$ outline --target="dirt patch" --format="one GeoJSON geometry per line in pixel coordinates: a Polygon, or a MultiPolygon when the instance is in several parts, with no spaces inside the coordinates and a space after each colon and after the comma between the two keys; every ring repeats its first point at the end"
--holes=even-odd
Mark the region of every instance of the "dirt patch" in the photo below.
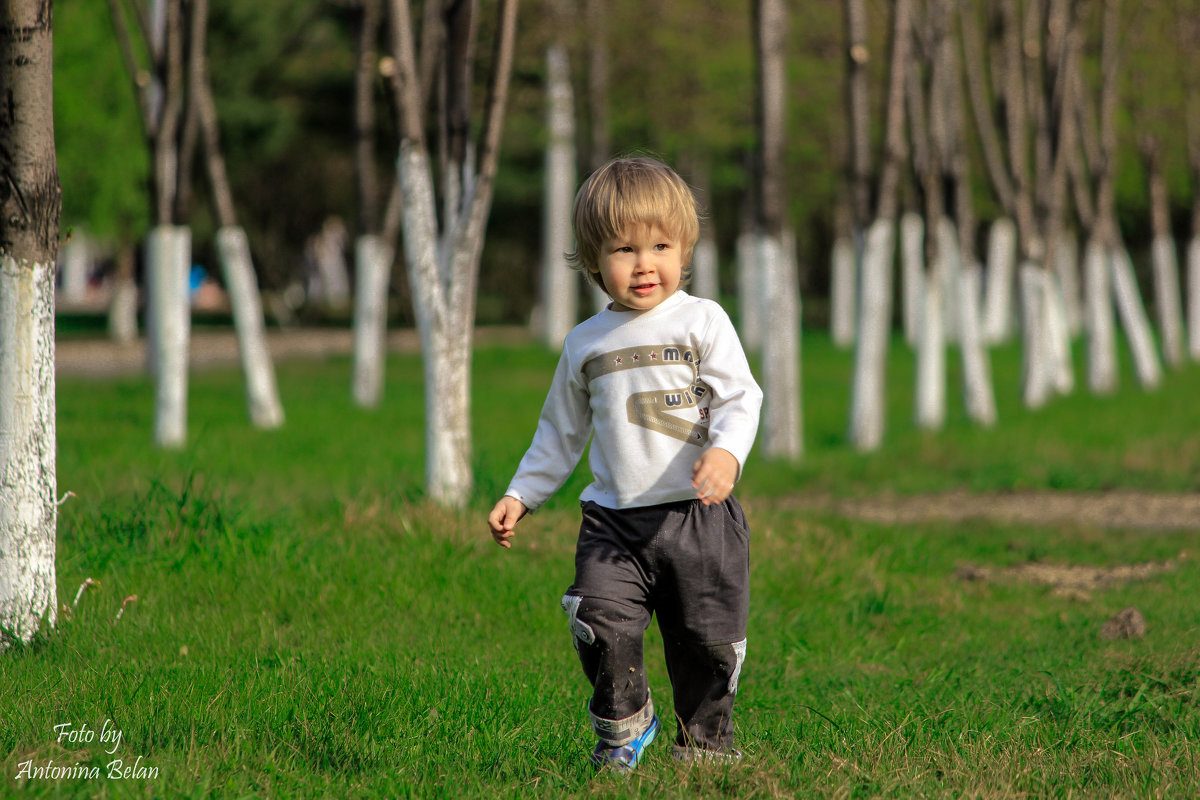
{"type": "Polygon", "coordinates": [[[956,571],[956,577],[965,581],[1001,582],[1015,582],[1046,586],[1068,593],[1084,593],[1130,582],[1144,581],[1165,573],[1173,572],[1186,557],[1182,553],[1178,558],[1164,561],[1106,567],[1035,562],[1029,562],[1007,567],[990,567],[967,564],[956,571]]]}
{"type": "Polygon", "coordinates": [[[962,491],[906,496],[882,495],[865,498],[833,498],[828,496],[802,495],[771,503],[826,511],[846,517],[888,524],[917,524],[931,522],[960,522],[976,520],[1050,527],[1081,527],[1157,531],[1200,531],[1200,493],[1176,494],[1121,490],[1098,493],[1040,491],[997,493],[974,493],[962,491]]]}

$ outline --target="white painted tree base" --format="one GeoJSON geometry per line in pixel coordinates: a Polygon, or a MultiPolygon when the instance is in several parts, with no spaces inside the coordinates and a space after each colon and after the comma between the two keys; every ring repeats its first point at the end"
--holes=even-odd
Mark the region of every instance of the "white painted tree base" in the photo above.
{"type": "Polygon", "coordinates": [[[910,346],[916,348],[921,338],[921,316],[925,301],[924,221],[922,216],[913,212],[908,212],[902,215],[899,225],[902,280],[902,314],[905,339],[910,346]]]}
{"type": "Polygon", "coordinates": [[[1161,368],[1157,355],[1153,335],[1137,283],[1131,260],[1125,247],[1118,247],[1110,252],[1114,294],[1118,313],[1130,347],[1136,375],[1141,386],[1146,389],[1156,388],[1161,381],[1161,368]]]}
{"type": "Polygon", "coordinates": [[[381,236],[367,235],[356,239],[355,254],[356,279],[355,288],[354,340],[353,397],[359,407],[375,408],[382,402],[386,359],[387,296],[393,253],[381,236]]]}
{"type": "Polygon", "coordinates": [[[191,252],[191,235],[188,227],[164,225],[152,228],[148,238],[147,282],[148,286],[148,357],[156,383],[155,401],[154,442],[162,448],[180,448],[185,444],[187,431],[187,397],[190,327],[190,309],[188,276],[191,252]]]}
{"type": "MultiPolygon", "coordinates": [[[[18,641],[29,642],[43,624],[54,627],[57,617],[55,558],[57,513],[56,496],[56,424],[54,350],[54,264],[17,264],[9,255],[0,255],[0,629],[7,630],[18,641]]],[[[0,651],[12,643],[0,632],[0,651]]]]}
{"type": "Polygon", "coordinates": [[[857,317],[858,330],[855,338],[856,344],[848,439],[858,452],[872,452],[882,444],[886,426],[885,402],[887,353],[891,330],[892,294],[892,276],[894,260],[895,223],[888,219],[878,219],[868,229],[864,251],[860,301],[857,317]]]}
{"type": "Polygon", "coordinates": [[[830,319],[832,340],[836,346],[846,348],[854,345],[857,323],[856,305],[857,301],[856,285],[857,281],[854,241],[850,237],[842,236],[835,240],[831,255],[831,294],[830,319]]]}
{"type": "Polygon", "coordinates": [[[987,250],[987,268],[982,325],[982,337],[987,344],[996,344],[1006,341],[1012,336],[1013,323],[1014,268],[1016,260],[1016,226],[1010,218],[999,218],[989,227],[987,250]]]}
{"type": "Polygon", "coordinates": [[[1189,347],[1189,355],[1193,361],[1200,361],[1200,237],[1195,237],[1190,240],[1187,252],[1188,278],[1187,323],[1189,347]]]}
{"type": "Polygon", "coordinates": [[[1185,339],[1179,275],[1179,264],[1175,244],[1171,236],[1158,236],[1153,239],[1151,252],[1156,305],[1164,362],[1170,366],[1178,369],[1183,363],[1184,359],[1185,339]]]}
{"type": "Polygon", "coordinates": [[[1087,354],[1088,386],[1092,394],[1103,395],[1110,394],[1116,390],[1118,383],[1116,352],[1115,324],[1111,290],[1111,273],[1107,248],[1094,238],[1090,238],[1085,248],[1084,263],[1084,307],[1085,333],[1087,337],[1087,354]]]}
{"type": "Polygon", "coordinates": [[[246,387],[245,393],[248,413],[253,425],[261,429],[276,429],[284,423],[284,413],[279,399],[273,365],[266,341],[261,298],[254,272],[248,238],[240,225],[219,228],[216,235],[217,250],[230,300],[246,387]]]}

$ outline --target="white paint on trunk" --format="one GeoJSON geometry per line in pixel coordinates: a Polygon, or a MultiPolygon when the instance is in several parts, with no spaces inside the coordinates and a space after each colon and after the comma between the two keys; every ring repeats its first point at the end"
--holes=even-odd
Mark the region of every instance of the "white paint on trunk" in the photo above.
{"type": "Polygon", "coordinates": [[[150,231],[148,241],[148,357],[156,383],[154,433],[154,443],[165,448],[183,447],[187,431],[187,389],[189,360],[190,310],[188,277],[191,249],[190,228],[183,226],[160,225],[150,231]]]}
{"type": "Polygon", "coordinates": [[[63,243],[61,251],[61,297],[64,303],[78,303],[84,300],[86,296],[88,279],[91,269],[92,257],[90,237],[81,229],[76,228],[71,234],[69,239],[63,243]]]}
{"type": "Polygon", "coordinates": [[[982,341],[980,326],[980,299],[982,276],[982,266],[973,260],[963,268],[959,281],[960,329],[960,347],[963,366],[964,398],[968,417],[975,423],[989,427],[996,423],[997,415],[989,358],[982,341]]]}
{"type": "Polygon", "coordinates": [[[925,297],[924,218],[915,212],[907,212],[900,218],[900,248],[903,284],[902,305],[903,326],[906,342],[915,349],[920,343],[922,325],[921,320],[925,297]]]}
{"type": "Polygon", "coordinates": [[[263,429],[276,429],[284,423],[284,414],[278,395],[274,370],[265,335],[262,304],[253,266],[249,243],[244,229],[239,226],[228,226],[218,229],[216,235],[217,251],[230,301],[246,387],[245,393],[248,413],[254,426],[263,429]]]}
{"type": "Polygon", "coordinates": [[[759,260],[761,255],[757,234],[751,231],[743,231],[738,237],[736,244],[738,271],[738,287],[740,338],[745,348],[752,352],[761,352],[763,347],[763,309],[762,268],[759,260]]]}
{"type": "Polygon", "coordinates": [[[130,344],[138,337],[137,309],[138,299],[138,288],[134,281],[126,277],[116,277],[114,282],[108,315],[108,332],[111,339],[118,344],[130,344]]]}
{"type": "Polygon", "coordinates": [[[1080,274],[1078,244],[1075,234],[1069,230],[1060,231],[1055,248],[1053,266],[1062,302],[1062,309],[1069,337],[1075,337],[1082,331],[1083,319],[1080,289],[1080,274]]]}
{"type": "Polygon", "coordinates": [[[942,273],[939,266],[935,266],[924,279],[924,294],[919,318],[920,325],[916,356],[916,379],[915,422],[918,427],[928,430],[935,430],[943,427],[945,420],[946,395],[945,382],[945,335],[943,321],[943,300],[942,273]]]}
{"type": "Polygon", "coordinates": [[[895,225],[891,219],[877,219],[868,230],[864,251],[857,336],[848,438],[858,452],[869,452],[878,448],[882,442],[886,424],[886,371],[887,353],[891,330],[892,283],[895,225]]]}
{"type": "Polygon", "coordinates": [[[365,235],[356,239],[355,250],[356,283],[355,288],[353,397],[356,403],[363,408],[377,408],[382,401],[386,360],[387,302],[392,256],[392,251],[381,236],[365,235]]]}
{"type": "Polygon", "coordinates": [[[958,245],[957,227],[953,219],[947,216],[943,216],[938,219],[937,232],[939,239],[938,251],[941,255],[942,269],[941,277],[942,283],[943,319],[946,342],[957,343],[960,337],[959,326],[960,313],[956,307],[958,302],[960,277],[962,269],[960,249],[958,245]]]}
{"type": "Polygon", "coordinates": [[[1187,303],[1189,354],[1193,361],[1200,361],[1200,235],[1191,239],[1189,243],[1187,253],[1188,275],[1188,299],[1187,303]]]}
{"type": "Polygon", "coordinates": [[[1184,363],[1184,329],[1179,278],[1179,264],[1174,240],[1167,234],[1154,237],[1151,250],[1156,306],[1164,360],[1167,365],[1177,368],[1184,363]]]}
{"type": "Polygon", "coordinates": [[[719,300],[718,259],[718,249],[711,228],[705,224],[693,252],[691,281],[687,288],[688,292],[696,296],[714,300],[719,300]]]}
{"type": "Polygon", "coordinates": [[[547,49],[547,99],[546,118],[548,141],[545,155],[542,248],[542,339],[552,348],[559,349],[577,320],[580,274],[568,268],[564,255],[572,249],[571,216],[576,179],[575,126],[574,100],[571,88],[567,50],[561,43],[555,43],[547,49]]]}
{"type": "MultiPolygon", "coordinates": [[[[43,624],[54,627],[57,617],[55,559],[57,518],[55,377],[54,368],[54,264],[19,264],[6,254],[0,254],[0,626],[20,641],[29,641],[43,624]]],[[[8,645],[0,633],[0,650],[8,645]]]]}
{"type": "Polygon", "coordinates": [[[839,236],[834,242],[831,255],[831,306],[830,310],[831,334],[834,344],[840,347],[848,347],[854,344],[857,323],[856,310],[856,275],[855,250],[853,239],[846,236],[839,236]]]}
{"type": "Polygon", "coordinates": [[[1048,370],[1048,382],[1057,394],[1066,395],[1074,391],[1075,383],[1071,344],[1071,338],[1064,296],[1064,291],[1058,282],[1058,271],[1044,275],[1044,297],[1042,305],[1044,316],[1043,328],[1047,338],[1048,370]]]}
{"type": "Polygon", "coordinates": [[[763,234],[758,241],[759,261],[765,296],[766,318],[764,322],[763,353],[764,393],[762,434],[759,438],[765,458],[795,460],[802,456],[800,373],[800,313],[793,240],[786,233],[782,239],[763,234]]]}
{"type": "MultiPolygon", "coordinates": [[[[473,480],[470,465],[470,365],[473,307],[468,302],[453,302],[455,269],[473,255],[464,244],[439,248],[431,165],[427,153],[407,140],[402,143],[397,163],[398,178],[404,199],[403,238],[423,356],[425,383],[426,483],[430,498],[441,505],[462,507],[469,497],[473,480]],[[439,262],[439,251],[445,254],[450,263],[439,262]]],[[[458,291],[466,291],[460,276],[458,291]]],[[[458,229],[458,224],[447,225],[452,232],[458,229]]]]}
{"type": "Polygon", "coordinates": [[[1035,409],[1043,407],[1049,398],[1050,386],[1050,350],[1044,305],[1046,301],[1046,273],[1039,265],[1025,261],[1020,267],[1019,276],[1021,303],[1021,315],[1023,335],[1023,375],[1022,398],[1026,408],[1035,409]]]}
{"type": "Polygon", "coordinates": [[[1111,290],[1111,274],[1107,250],[1103,243],[1093,236],[1086,244],[1084,258],[1084,313],[1088,360],[1088,385],[1091,392],[1099,395],[1112,393],[1117,387],[1118,379],[1114,317],[1111,290]]]}
{"type": "Polygon", "coordinates": [[[1149,323],[1128,252],[1124,247],[1119,246],[1110,251],[1114,294],[1118,314],[1130,346],[1135,372],[1142,387],[1148,389],[1157,387],[1161,380],[1161,370],[1156,351],[1153,334],[1149,323]]]}
{"type": "Polygon", "coordinates": [[[1016,257],[1016,227],[1011,219],[1002,217],[994,221],[989,229],[987,249],[987,270],[982,331],[984,341],[989,344],[996,344],[1007,340],[1012,336],[1014,272],[1016,257]]]}

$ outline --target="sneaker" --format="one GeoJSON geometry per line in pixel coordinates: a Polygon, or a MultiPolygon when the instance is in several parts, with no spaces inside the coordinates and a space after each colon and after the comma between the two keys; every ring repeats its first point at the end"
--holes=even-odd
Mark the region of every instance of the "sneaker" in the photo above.
{"type": "Polygon", "coordinates": [[[694,747],[685,747],[673,745],[673,756],[678,761],[686,763],[734,763],[741,760],[743,755],[739,750],[732,748],[724,750],[713,750],[694,747]]]}
{"type": "Polygon", "coordinates": [[[639,736],[630,742],[619,746],[612,746],[603,741],[599,741],[591,756],[591,761],[598,770],[607,766],[620,773],[632,771],[638,764],[645,750],[654,740],[660,728],[659,718],[654,716],[646,730],[639,736]]]}

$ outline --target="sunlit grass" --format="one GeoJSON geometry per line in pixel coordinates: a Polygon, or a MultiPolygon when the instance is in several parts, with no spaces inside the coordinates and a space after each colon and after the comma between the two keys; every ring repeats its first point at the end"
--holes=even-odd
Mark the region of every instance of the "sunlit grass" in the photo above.
{"type": "MultiPolygon", "coordinates": [[[[369,413],[351,405],[348,361],[283,364],[278,373],[289,422],[280,432],[249,429],[236,370],[192,376],[189,447],[176,454],[150,449],[150,385],[143,379],[59,382],[59,491],[78,495],[61,508],[58,561],[60,601],[69,607],[85,577],[99,580],[52,632],[0,659],[2,796],[61,797],[1004,797],[1191,797],[1200,794],[1200,630],[1194,612],[1200,575],[1183,553],[1200,550],[1200,534],[1017,526],[993,522],[881,525],[782,502],[794,492],[865,493],[1039,488],[1197,490],[1199,369],[1173,373],[1155,394],[1127,385],[1113,398],[1072,395],[1031,413],[1016,402],[1016,350],[994,355],[1002,422],[994,430],[976,430],[955,410],[940,435],[916,431],[911,424],[907,356],[897,349],[888,441],[875,456],[855,455],[844,446],[846,387],[829,377],[846,374],[849,357],[818,336],[805,339],[806,458],[793,468],[751,460],[742,489],[753,526],[751,645],[738,708],[739,745],[748,757],[738,765],[689,768],[674,763],[662,742],[630,779],[593,775],[585,758],[592,744],[583,709],[588,693],[556,601],[570,581],[581,472],[547,508],[525,521],[513,552],[503,552],[487,538],[483,516],[528,443],[556,357],[538,349],[480,349],[475,367],[477,498],[463,513],[431,508],[422,497],[420,364],[415,356],[391,358],[385,406],[369,413]],[[966,581],[956,576],[964,563],[1004,567],[1032,560],[1102,566],[1169,560],[1174,567],[1145,582],[1074,593],[1012,581],[966,581]],[[1137,640],[1105,641],[1098,628],[1113,613],[1133,604],[1147,616],[1147,635],[1137,640]],[[101,779],[14,780],[25,761],[99,768],[101,779]],[[55,724],[102,728],[107,721],[122,734],[121,746],[56,741],[55,724]],[[108,764],[140,758],[158,777],[109,780],[108,764]]],[[[650,632],[648,669],[658,706],[670,716],[670,694],[656,632],[650,632]]]]}

